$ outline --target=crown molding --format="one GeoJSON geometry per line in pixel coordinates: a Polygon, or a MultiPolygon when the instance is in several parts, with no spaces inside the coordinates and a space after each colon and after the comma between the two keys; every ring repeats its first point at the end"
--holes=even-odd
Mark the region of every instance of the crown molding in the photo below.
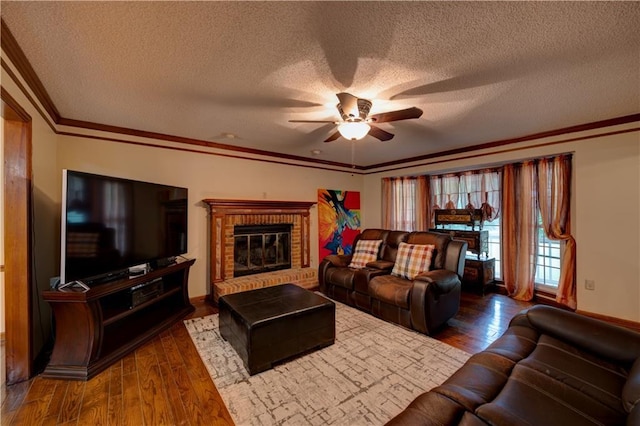
{"type": "Polygon", "coordinates": [[[9,93],[4,87],[0,87],[0,98],[2,101],[2,109],[1,114],[3,118],[10,121],[31,122],[32,118],[24,109],[9,93]]]}
{"type": "Polygon", "coordinates": [[[3,50],[17,69],[50,116],[54,123],[58,123],[61,117],[58,111],[41,81],[11,32],[5,22],[0,17],[0,45],[3,50]]]}
{"type": "Polygon", "coordinates": [[[541,132],[520,137],[507,139],[485,143],[468,147],[458,148],[425,155],[368,166],[363,167],[363,170],[368,171],[374,169],[427,160],[448,156],[504,146],[513,144],[573,133],[592,130],[640,121],[640,113],[630,115],[567,127],[549,131],[541,132]]]}
{"type": "MultiPolygon", "coordinates": [[[[520,137],[488,142],[480,144],[365,166],[360,166],[344,163],[230,145],[220,143],[122,127],[67,118],[61,116],[36,73],[4,21],[0,17],[1,35],[1,47],[38,100],[56,125],[132,136],[235,152],[243,154],[263,156],[286,160],[279,161],[228,154],[219,154],[223,156],[270,162],[363,175],[417,166],[416,162],[439,159],[455,155],[467,154],[497,147],[562,135],[640,121],[640,113],[531,134],[520,137]],[[286,161],[298,161],[306,164],[287,163],[286,161]],[[334,167],[342,169],[337,171],[334,167]]],[[[176,148],[155,144],[149,144],[93,135],[58,130],[39,108],[24,87],[19,84],[20,88],[43,117],[50,125],[55,133],[69,136],[86,137],[117,142],[138,144],[171,149],[176,148]]],[[[218,155],[218,154],[194,149],[184,149],[188,151],[218,155]]],[[[15,76],[3,61],[2,66],[16,80],[15,76]]]]}
{"type": "MultiPolygon", "coordinates": [[[[311,159],[299,156],[244,147],[235,146],[214,142],[172,135],[134,129],[97,123],[71,119],[61,117],[57,124],[72,127],[106,132],[160,140],[198,146],[237,152],[246,154],[273,157],[289,160],[343,168],[354,168],[350,164],[343,163],[317,159],[311,159]]],[[[356,165],[355,169],[362,169],[356,165]]]]}

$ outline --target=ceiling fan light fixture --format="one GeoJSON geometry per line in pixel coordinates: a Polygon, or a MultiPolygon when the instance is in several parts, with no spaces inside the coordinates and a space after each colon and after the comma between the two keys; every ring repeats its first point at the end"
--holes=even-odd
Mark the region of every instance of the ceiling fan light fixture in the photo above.
{"type": "Polygon", "coordinates": [[[372,105],[370,100],[358,98],[351,94],[344,92],[336,94],[340,102],[337,105],[342,121],[314,120],[289,120],[289,122],[300,123],[331,123],[338,124],[337,130],[331,133],[323,142],[332,142],[342,137],[353,141],[361,139],[369,135],[381,141],[387,141],[392,139],[394,135],[374,125],[370,125],[367,123],[384,123],[403,120],[420,118],[424,112],[420,109],[415,107],[380,113],[369,116],[370,109],[372,105]]]}
{"type": "Polygon", "coordinates": [[[362,121],[356,122],[347,122],[343,123],[338,126],[338,130],[343,137],[349,140],[359,140],[363,138],[367,135],[370,130],[370,125],[362,121]]]}

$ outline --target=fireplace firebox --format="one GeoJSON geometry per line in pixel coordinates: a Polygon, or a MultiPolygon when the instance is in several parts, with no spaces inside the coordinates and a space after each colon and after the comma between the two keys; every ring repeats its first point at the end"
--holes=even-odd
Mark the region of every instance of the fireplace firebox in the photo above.
{"type": "Polygon", "coordinates": [[[291,224],[263,224],[259,225],[234,225],[234,249],[233,253],[234,263],[234,273],[235,277],[291,268],[291,224]]]}

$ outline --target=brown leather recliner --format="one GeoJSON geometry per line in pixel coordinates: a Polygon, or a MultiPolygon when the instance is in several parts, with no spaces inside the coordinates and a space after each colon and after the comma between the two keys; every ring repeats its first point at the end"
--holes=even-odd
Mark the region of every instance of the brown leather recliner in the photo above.
{"type": "MultiPolygon", "coordinates": [[[[319,287],[322,292],[333,299],[351,306],[354,305],[352,294],[354,290],[354,285],[355,275],[358,270],[354,269],[348,267],[351,262],[353,256],[351,255],[330,255],[324,258],[319,267],[319,287]]],[[[390,232],[382,229],[367,229],[355,237],[353,247],[355,248],[359,240],[384,240],[380,248],[378,258],[384,252],[385,246],[384,242],[390,232]]]]}
{"type": "Polygon", "coordinates": [[[364,269],[353,269],[348,267],[353,256],[336,255],[328,256],[319,265],[319,285],[322,292],[333,299],[368,312],[381,318],[424,333],[429,334],[456,314],[459,307],[461,281],[467,244],[463,241],[452,240],[449,235],[429,232],[418,232],[390,231],[379,229],[366,229],[354,242],[354,248],[360,239],[371,240],[383,240],[377,260],[368,263],[364,269]],[[403,242],[423,245],[432,243],[435,247],[429,271],[419,274],[414,281],[390,275],[395,263],[399,244],[403,242]]]}
{"type": "Polygon", "coordinates": [[[386,275],[390,274],[394,266],[398,251],[399,244],[406,241],[410,233],[403,231],[389,231],[385,240],[378,260],[368,263],[366,268],[356,271],[354,281],[354,291],[352,294],[352,300],[355,306],[364,311],[371,312],[372,302],[369,284],[374,277],[386,275]]]}
{"type": "Polygon", "coordinates": [[[387,424],[396,426],[403,425],[543,425],[547,426],[584,425],[640,425],[640,333],[575,313],[544,305],[537,305],[514,316],[506,332],[485,350],[472,356],[464,365],[441,385],[416,397],[411,404],[387,424]]]}
{"type": "Polygon", "coordinates": [[[393,275],[380,275],[372,277],[369,283],[369,292],[372,301],[371,312],[377,317],[394,322],[423,333],[428,334],[440,327],[458,312],[460,302],[461,280],[464,270],[464,262],[467,245],[464,241],[452,240],[449,235],[427,232],[411,232],[406,239],[407,244],[434,245],[435,249],[432,256],[430,270],[417,275],[413,281],[393,275]]]}

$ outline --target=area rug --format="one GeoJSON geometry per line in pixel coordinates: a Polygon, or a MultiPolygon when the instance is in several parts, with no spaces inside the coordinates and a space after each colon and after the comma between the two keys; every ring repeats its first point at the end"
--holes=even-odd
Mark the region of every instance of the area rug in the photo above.
{"type": "Polygon", "coordinates": [[[250,425],[381,425],[403,410],[416,396],[440,384],[463,364],[470,357],[467,353],[426,336],[383,321],[340,303],[336,303],[336,341],[333,345],[280,364],[274,368],[250,377],[237,353],[220,335],[218,329],[218,314],[184,321],[200,355],[237,426],[250,425]]]}

